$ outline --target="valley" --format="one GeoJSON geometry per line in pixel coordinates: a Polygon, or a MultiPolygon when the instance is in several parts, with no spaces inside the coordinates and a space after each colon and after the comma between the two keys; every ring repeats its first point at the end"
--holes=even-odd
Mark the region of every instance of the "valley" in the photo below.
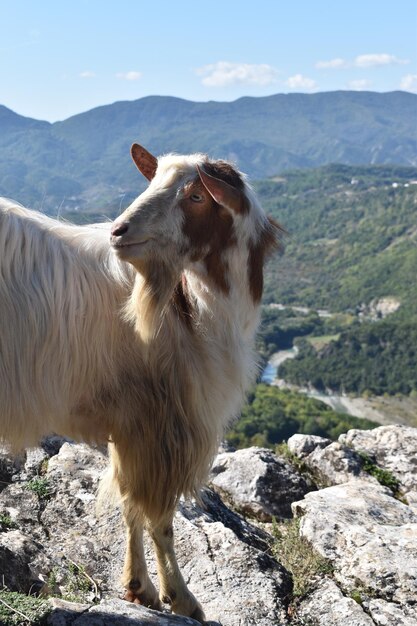
{"type": "Polygon", "coordinates": [[[285,228],[282,253],[271,259],[266,269],[262,324],[256,347],[263,365],[280,362],[280,386],[259,384],[251,393],[240,422],[230,434],[230,441],[239,447],[254,444],[273,446],[295,432],[335,437],[351,427],[371,427],[378,423],[417,424],[417,140],[415,122],[416,95],[406,93],[335,92],[331,93],[278,95],[262,98],[243,98],[231,103],[195,103],[175,98],[152,97],[100,107],[55,124],[24,118],[0,106],[0,193],[55,216],[81,224],[115,218],[145,187],[129,158],[130,143],[137,139],[155,153],[205,151],[214,157],[231,159],[254,180],[253,185],[266,211],[285,228]],[[311,397],[293,390],[308,390],[311,397]]]}

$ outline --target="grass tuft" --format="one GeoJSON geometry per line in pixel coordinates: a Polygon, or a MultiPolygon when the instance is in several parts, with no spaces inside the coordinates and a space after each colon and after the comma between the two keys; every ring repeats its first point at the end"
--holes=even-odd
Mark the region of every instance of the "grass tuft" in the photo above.
{"type": "Polygon", "coordinates": [[[275,557],[292,575],[293,583],[293,600],[297,600],[302,598],[309,594],[313,590],[324,575],[331,575],[333,572],[333,567],[330,561],[315,551],[311,545],[305,538],[301,536],[299,531],[300,523],[300,519],[294,519],[289,522],[281,523],[273,522],[273,532],[274,542],[272,546],[272,550],[275,557]]]}

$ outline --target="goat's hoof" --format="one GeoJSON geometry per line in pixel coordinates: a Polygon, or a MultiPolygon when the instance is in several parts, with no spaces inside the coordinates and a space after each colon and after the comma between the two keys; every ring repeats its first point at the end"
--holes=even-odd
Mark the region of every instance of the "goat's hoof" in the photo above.
{"type": "Polygon", "coordinates": [[[148,608],[159,611],[162,611],[162,605],[158,597],[153,597],[145,592],[139,592],[130,590],[126,590],[124,594],[123,599],[128,602],[141,605],[148,608]]]}

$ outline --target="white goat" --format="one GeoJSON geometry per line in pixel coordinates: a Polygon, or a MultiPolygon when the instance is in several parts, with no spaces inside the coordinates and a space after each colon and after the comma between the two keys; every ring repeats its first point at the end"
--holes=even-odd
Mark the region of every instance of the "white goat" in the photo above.
{"type": "Polygon", "coordinates": [[[149,186],[113,224],[109,246],[110,226],[102,225],[82,227],[61,223],[3,200],[0,206],[0,412],[1,435],[16,448],[37,444],[40,438],[54,431],[77,440],[100,443],[110,440],[113,487],[121,493],[127,530],[127,549],[123,579],[127,589],[125,598],[159,609],[162,601],[170,603],[173,611],[204,621],[203,609],[185,585],[176,561],[173,543],[172,520],[180,495],[195,495],[206,476],[227,423],[239,413],[246,391],[256,372],[252,343],[258,322],[264,258],[277,245],[280,228],[265,216],[244,178],[227,162],[209,160],[203,155],[154,157],[135,143],[131,152],[138,169],[151,181],[149,186]],[[156,550],[160,588],[160,597],[147,574],[142,539],[143,527],[150,531],[156,550]]]}

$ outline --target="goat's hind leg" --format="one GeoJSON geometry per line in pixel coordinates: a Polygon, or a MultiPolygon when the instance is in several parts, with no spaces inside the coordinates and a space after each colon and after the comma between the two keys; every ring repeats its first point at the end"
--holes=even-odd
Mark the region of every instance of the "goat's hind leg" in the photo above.
{"type": "Polygon", "coordinates": [[[156,610],[162,610],[162,606],[159,599],[157,591],[149,577],[145,557],[143,542],[143,524],[137,508],[125,503],[124,510],[124,516],[127,528],[127,548],[122,581],[126,589],[124,599],[156,610]]]}
{"type": "Polygon", "coordinates": [[[147,525],[154,544],[157,560],[158,575],[160,586],[160,598],[162,602],[170,604],[173,612],[182,615],[191,617],[204,624],[205,616],[201,606],[194,596],[188,589],[181,573],[177,562],[174,547],[174,542],[172,520],[172,515],[162,523],[160,521],[157,526],[150,523],[147,525]]]}

